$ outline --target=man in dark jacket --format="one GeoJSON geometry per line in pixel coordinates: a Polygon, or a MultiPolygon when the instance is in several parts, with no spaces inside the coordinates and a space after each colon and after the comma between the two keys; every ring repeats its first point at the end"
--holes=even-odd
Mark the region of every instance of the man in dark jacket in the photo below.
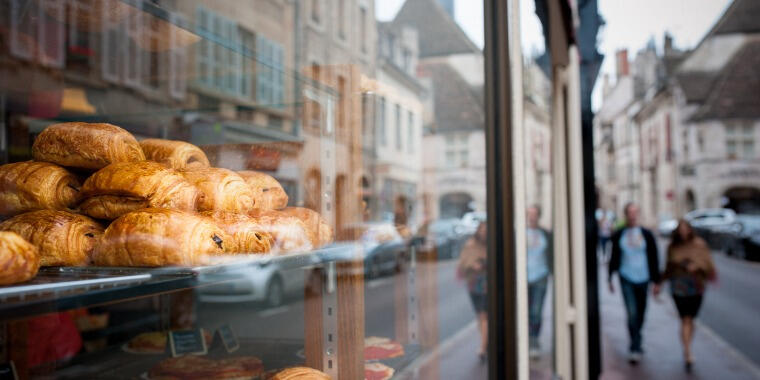
{"type": "Polygon", "coordinates": [[[638,363],[642,355],[642,338],[641,334],[647,303],[647,295],[649,283],[660,284],[660,276],[657,245],[653,233],[639,225],[639,207],[633,203],[629,203],[625,206],[624,213],[626,225],[612,235],[612,250],[609,265],[609,273],[608,282],[610,291],[614,293],[614,288],[612,279],[615,272],[619,272],[621,290],[625,304],[628,320],[628,327],[630,338],[629,359],[632,364],[638,363]]]}

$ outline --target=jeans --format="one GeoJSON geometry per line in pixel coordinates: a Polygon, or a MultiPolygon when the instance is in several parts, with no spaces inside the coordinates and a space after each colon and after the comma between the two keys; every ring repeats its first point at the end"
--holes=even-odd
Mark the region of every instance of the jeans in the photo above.
{"type": "Polygon", "coordinates": [[[548,276],[540,280],[528,284],[529,335],[531,339],[537,339],[540,333],[543,315],[542,311],[547,288],[548,276]]]}
{"type": "Polygon", "coordinates": [[[647,304],[647,300],[648,282],[640,283],[633,283],[620,276],[621,290],[623,297],[627,314],[627,320],[630,339],[630,346],[629,348],[631,352],[642,352],[642,339],[641,330],[644,322],[644,318],[647,304]]]}

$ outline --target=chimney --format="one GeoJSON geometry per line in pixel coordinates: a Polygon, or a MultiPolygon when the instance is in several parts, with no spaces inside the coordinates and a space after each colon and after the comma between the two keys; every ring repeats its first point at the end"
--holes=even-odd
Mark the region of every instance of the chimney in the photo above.
{"type": "Polygon", "coordinates": [[[664,39],[664,56],[668,56],[673,50],[673,39],[672,35],[668,32],[665,32],[664,39]]]}
{"type": "Polygon", "coordinates": [[[621,49],[616,52],[616,70],[618,79],[624,76],[629,75],[629,65],[628,54],[627,49],[621,49]]]}

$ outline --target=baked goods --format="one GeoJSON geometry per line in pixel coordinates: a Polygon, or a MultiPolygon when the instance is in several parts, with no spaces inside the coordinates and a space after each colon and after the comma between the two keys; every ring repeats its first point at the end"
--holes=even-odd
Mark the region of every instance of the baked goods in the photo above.
{"type": "Polygon", "coordinates": [[[149,207],[169,208],[190,211],[194,211],[200,194],[196,187],[191,184],[178,172],[161,164],[150,161],[142,161],[126,163],[116,163],[109,165],[95,173],[85,181],[82,190],[82,195],[85,199],[80,206],[81,211],[90,216],[100,219],[114,219],[129,212],[149,207]]]}
{"type": "Polygon", "coordinates": [[[330,243],[333,239],[333,230],[322,217],[320,214],[313,210],[301,207],[287,207],[279,211],[286,215],[295,217],[302,220],[315,238],[312,242],[315,247],[320,247],[330,243]]]}
{"type": "Polygon", "coordinates": [[[378,337],[367,337],[365,340],[364,355],[366,360],[384,360],[405,355],[404,354],[404,347],[399,343],[395,342],[388,338],[378,337]]]}
{"type": "Polygon", "coordinates": [[[78,266],[87,265],[90,261],[92,253],[97,241],[103,233],[103,228],[96,222],[85,216],[57,210],[39,210],[18,215],[0,223],[0,230],[15,232],[35,246],[39,252],[41,266],[78,266]]]}
{"type": "Polygon", "coordinates": [[[147,159],[153,161],[161,163],[178,170],[195,169],[201,169],[211,167],[209,161],[206,155],[201,149],[194,145],[183,141],[156,139],[145,139],[139,143],[147,159]]]}
{"type": "Polygon", "coordinates": [[[27,161],[7,164],[0,166],[0,215],[14,215],[28,211],[43,209],[66,210],[74,206],[78,201],[81,185],[78,179],[64,168],[51,163],[27,161]]]}
{"type": "Polygon", "coordinates": [[[231,379],[251,379],[260,375],[263,371],[263,365],[260,359],[252,356],[237,357],[225,359],[217,360],[196,356],[187,355],[174,358],[169,358],[160,362],[149,371],[148,375],[151,380],[178,379],[210,379],[214,380],[231,379]]]}
{"type": "Polygon", "coordinates": [[[208,263],[208,255],[221,254],[225,252],[225,245],[228,239],[224,231],[204,217],[178,210],[159,208],[149,208],[125,214],[116,220],[106,229],[93,257],[94,263],[101,266],[127,266],[150,267],[176,265],[181,266],[202,265],[208,263]]]}
{"type": "Polygon", "coordinates": [[[255,209],[249,213],[255,223],[260,226],[263,231],[271,234],[274,238],[274,244],[272,248],[273,253],[301,252],[310,250],[314,247],[313,243],[316,239],[311,231],[300,219],[275,210],[267,210],[255,209]]]}
{"type": "Polygon", "coordinates": [[[253,171],[239,171],[238,173],[253,190],[254,202],[256,208],[263,209],[280,209],[286,207],[288,202],[288,196],[278,181],[271,176],[264,173],[253,171]]]}
{"type": "Polygon", "coordinates": [[[280,371],[270,378],[270,380],[331,380],[330,376],[322,372],[312,368],[306,367],[292,367],[280,371]]]}
{"type": "Polygon", "coordinates": [[[221,168],[208,168],[196,170],[184,171],[182,173],[187,180],[198,188],[202,194],[198,203],[198,207],[199,211],[217,210],[239,212],[246,212],[253,208],[254,204],[253,191],[238,174],[230,170],[221,168]]]}
{"type": "Polygon", "coordinates": [[[32,145],[32,153],[35,160],[54,163],[62,166],[93,170],[99,169],[116,162],[132,162],[145,160],[144,154],[138,142],[129,132],[117,126],[105,123],[68,122],[56,124],[49,126],[39,134],[32,145]]]}
{"type": "Polygon", "coordinates": [[[365,363],[365,380],[387,380],[393,377],[395,370],[387,365],[377,362],[370,363],[365,363]]]}
{"type": "Polygon", "coordinates": [[[19,235],[13,232],[8,232],[4,231],[0,233],[0,285],[8,285],[27,281],[36,276],[40,265],[40,260],[38,252],[35,246],[25,240],[19,235]]]}
{"type": "Polygon", "coordinates": [[[269,233],[264,231],[264,228],[250,217],[244,214],[222,211],[208,211],[201,214],[210,218],[231,237],[231,243],[226,245],[226,249],[228,253],[266,253],[270,251],[274,242],[273,236],[269,233]]]}
{"type": "Polygon", "coordinates": [[[131,339],[127,344],[127,348],[131,351],[137,353],[158,353],[156,354],[164,353],[166,349],[167,339],[167,332],[146,332],[138,335],[131,339]]]}

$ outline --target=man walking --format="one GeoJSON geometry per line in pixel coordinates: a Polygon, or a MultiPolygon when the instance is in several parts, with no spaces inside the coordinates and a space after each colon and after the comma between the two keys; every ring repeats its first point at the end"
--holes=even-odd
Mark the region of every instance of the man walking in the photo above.
{"type": "Polygon", "coordinates": [[[632,364],[636,364],[640,361],[643,352],[641,330],[643,325],[647,303],[647,295],[649,283],[660,284],[660,278],[657,246],[653,233],[639,225],[639,207],[633,203],[628,203],[624,209],[625,224],[622,228],[612,235],[612,250],[609,265],[609,272],[608,283],[610,291],[614,293],[614,288],[612,279],[615,272],[619,272],[620,284],[627,314],[628,328],[630,337],[629,360],[632,364]]]}
{"type": "Polygon", "coordinates": [[[537,204],[528,208],[526,213],[527,225],[527,269],[528,291],[529,329],[529,356],[535,359],[540,356],[541,350],[539,339],[542,325],[544,301],[547,291],[548,279],[551,274],[553,261],[551,233],[539,226],[539,219],[541,215],[541,208],[537,204]]]}

